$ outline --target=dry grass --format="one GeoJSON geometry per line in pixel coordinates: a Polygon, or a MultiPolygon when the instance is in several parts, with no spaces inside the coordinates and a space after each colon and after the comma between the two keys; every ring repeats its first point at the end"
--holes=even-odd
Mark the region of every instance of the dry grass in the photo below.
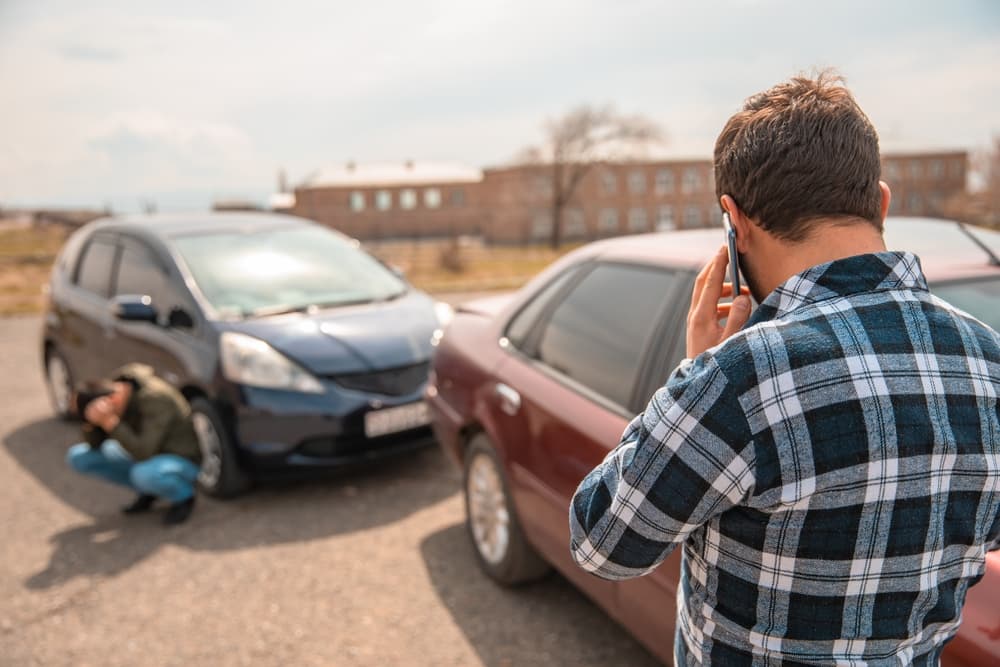
{"type": "Polygon", "coordinates": [[[52,264],[68,233],[65,229],[57,227],[39,228],[4,224],[0,220],[0,316],[33,313],[39,312],[44,304],[43,288],[47,284],[52,264]]]}
{"type": "Polygon", "coordinates": [[[485,246],[475,242],[467,242],[452,248],[444,241],[425,242],[390,242],[370,246],[369,250],[384,261],[403,270],[408,280],[418,288],[430,292],[454,292],[517,288],[571,248],[567,247],[556,252],[545,246],[485,246]],[[445,261],[445,253],[457,253],[458,261],[445,261]],[[457,271],[447,267],[457,264],[463,268],[457,271]]]}
{"type": "MultiPolygon", "coordinates": [[[[369,250],[386,262],[403,270],[408,280],[418,288],[430,292],[454,292],[516,289],[570,248],[554,251],[544,246],[512,246],[492,247],[467,241],[454,245],[446,241],[409,242],[385,242],[370,246],[369,250]]],[[[6,224],[0,219],[0,316],[40,312],[44,304],[43,288],[47,285],[52,263],[67,236],[67,231],[58,227],[38,228],[6,224]]]]}

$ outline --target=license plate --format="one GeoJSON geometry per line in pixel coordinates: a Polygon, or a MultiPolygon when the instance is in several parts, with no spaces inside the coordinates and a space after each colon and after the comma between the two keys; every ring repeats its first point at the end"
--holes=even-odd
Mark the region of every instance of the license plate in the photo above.
{"type": "Polygon", "coordinates": [[[401,406],[372,411],[365,415],[365,436],[371,438],[416,428],[431,423],[426,403],[422,401],[401,406]]]}

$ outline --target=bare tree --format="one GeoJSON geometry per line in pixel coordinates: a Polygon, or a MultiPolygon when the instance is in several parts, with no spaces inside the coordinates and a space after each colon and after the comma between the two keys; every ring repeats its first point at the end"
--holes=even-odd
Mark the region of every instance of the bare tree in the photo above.
{"type": "Polygon", "coordinates": [[[552,219],[551,246],[557,249],[562,242],[562,220],[564,210],[585,175],[596,163],[619,161],[637,157],[652,145],[664,141],[664,132],[655,122],[640,115],[620,115],[612,106],[596,107],[583,105],[545,123],[544,144],[524,148],[515,159],[515,163],[543,165],[547,168],[551,185],[551,215],[552,219]]]}

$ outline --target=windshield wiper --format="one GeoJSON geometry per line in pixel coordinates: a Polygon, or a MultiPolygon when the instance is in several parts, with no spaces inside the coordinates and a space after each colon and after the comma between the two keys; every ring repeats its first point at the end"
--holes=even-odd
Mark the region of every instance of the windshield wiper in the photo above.
{"type": "Polygon", "coordinates": [[[368,298],[359,298],[359,299],[323,302],[316,302],[292,306],[283,304],[282,305],[266,306],[250,310],[244,310],[244,317],[259,317],[300,312],[307,312],[326,308],[330,308],[369,304],[379,300],[368,298]]]}

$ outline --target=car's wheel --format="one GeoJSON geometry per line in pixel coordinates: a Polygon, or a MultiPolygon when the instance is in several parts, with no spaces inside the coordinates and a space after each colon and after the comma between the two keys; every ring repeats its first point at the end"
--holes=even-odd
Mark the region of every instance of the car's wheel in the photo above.
{"type": "Polygon", "coordinates": [[[545,575],[551,569],[528,542],[520,526],[501,464],[494,448],[485,434],[480,433],[473,437],[466,452],[464,470],[464,490],[466,509],[466,524],[480,565],[491,578],[504,585],[513,585],[535,580],[545,575]]]}
{"type": "Polygon", "coordinates": [[[53,346],[46,351],[45,362],[46,384],[51,405],[56,415],[62,419],[69,419],[74,416],[70,409],[70,402],[73,394],[74,382],[72,374],[68,365],[64,358],[53,346]]]}
{"type": "Polygon", "coordinates": [[[250,479],[237,460],[234,442],[220,415],[211,402],[199,396],[191,401],[192,420],[202,454],[201,468],[198,479],[200,488],[210,495],[221,498],[232,497],[244,492],[250,487],[250,479]]]}

